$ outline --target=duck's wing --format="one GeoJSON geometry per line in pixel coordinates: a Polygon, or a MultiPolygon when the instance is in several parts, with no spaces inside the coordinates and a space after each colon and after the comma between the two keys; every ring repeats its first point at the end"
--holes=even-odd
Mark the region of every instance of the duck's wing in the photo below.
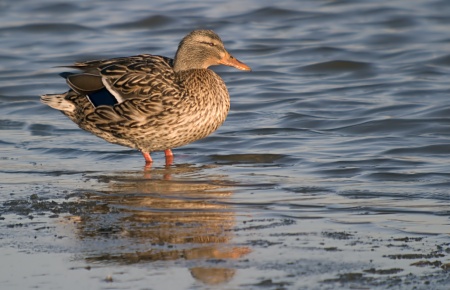
{"type": "Polygon", "coordinates": [[[71,67],[84,71],[78,74],[66,74],[67,83],[74,92],[67,97],[78,109],[74,111],[76,122],[83,128],[94,133],[99,130],[112,134],[113,138],[129,138],[130,130],[134,128],[141,128],[152,125],[157,126],[175,107],[180,105],[179,101],[183,94],[180,83],[176,79],[172,68],[174,60],[161,56],[145,55],[98,61],[91,61],[83,63],[77,63],[71,67]]]}
{"type": "Polygon", "coordinates": [[[167,57],[151,55],[139,55],[137,56],[85,62],[81,63],[76,63],[70,68],[75,68],[83,71],[83,73],[75,74],[64,74],[71,89],[81,94],[87,95],[95,106],[104,105],[118,104],[130,99],[143,99],[148,98],[156,94],[166,94],[173,90],[177,90],[178,87],[173,70],[173,60],[167,57]]]}

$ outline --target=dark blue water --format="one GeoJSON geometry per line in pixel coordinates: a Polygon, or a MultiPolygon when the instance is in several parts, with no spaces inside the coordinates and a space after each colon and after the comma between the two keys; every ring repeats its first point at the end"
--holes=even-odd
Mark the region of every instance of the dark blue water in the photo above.
{"type": "Polygon", "coordinates": [[[80,287],[111,288],[194,289],[220,285],[225,289],[334,289],[347,287],[445,289],[450,281],[447,271],[449,267],[450,143],[450,2],[445,0],[387,1],[185,1],[181,2],[145,1],[38,1],[23,0],[0,2],[0,174],[1,228],[0,242],[11,267],[0,270],[0,285],[13,289],[37,286],[49,289],[76,289],[80,287]],[[175,164],[165,169],[163,153],[153,153],[154,167],[148,171],[139,152],[108,143],[81,130],[66,117],[39,102],[39,95],[66,91],[66,84],[57,74],[72,62],[148,53],[173,57],[180,38],[195,28],[213,29],[221,36],[228,51],[254,69],[250,74],[225,67],[214,67],[227,84],[231,97],[231,111],[224,125],[210,137],[175,150],[175,164]],[[60,277],[72,276],[69,282],[60,277]],[[21,269],[23,259],[28,267],[21,269]]]}

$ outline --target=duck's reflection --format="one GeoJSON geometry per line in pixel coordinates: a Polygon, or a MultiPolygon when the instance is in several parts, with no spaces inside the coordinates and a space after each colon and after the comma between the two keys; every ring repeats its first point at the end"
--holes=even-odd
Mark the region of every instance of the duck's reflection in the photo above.
{"type": "Polygon", "coordinates": [[[231,194],[231,183],[224,181],[222,176],[202,176],[199,168],[180,167],[152,170],[150,179],[147,172],[144,177],[136,173],[122,173],[116,176],[108,176],[96,177],[99,181],[107,183],[107,191],[91,193],[89,198],[97,204],[82,215],[76,217],[79,236],[87,253],[87,262],[113,262],[125,264],[181,259],[199,262],[193,264],[201,266],[189,268],[194,278],[209,284],[223,283],[234,277],[235,269],[210,267],[215,261],[227,259],[237,259],[249,253],[250,248],[231,245],[235,223],[235,214],[232,208],[225,202],[231,194]]]}

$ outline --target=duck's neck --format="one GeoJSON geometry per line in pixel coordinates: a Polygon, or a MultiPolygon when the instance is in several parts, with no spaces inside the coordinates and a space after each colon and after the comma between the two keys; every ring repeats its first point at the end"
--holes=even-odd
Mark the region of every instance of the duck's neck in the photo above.
{"type": "Polygon", "coordinates": [[[183,61],[178,60],[180,59],[175,58],[174,61],[174,66],[173,68],[174,72],[179,72],[188,70],[192,68],[189,62],[183,61]]]}
{"type": "Polygon", "coordinates": [[[174,64],[173,71],[178,72],[193,69],[207,69],[211,65],[208,61],[207,57],[202,50],[194,46],[188,46],[184,45],[179,47],[176,53],[174,60],[174,64]]]}

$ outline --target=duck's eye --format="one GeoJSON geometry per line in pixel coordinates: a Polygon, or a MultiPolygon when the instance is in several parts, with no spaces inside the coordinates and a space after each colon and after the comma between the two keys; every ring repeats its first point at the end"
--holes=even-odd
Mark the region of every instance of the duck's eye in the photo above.
{"type": "Polygon", "coordinates": [[[211,47],[215,46],[215,44],[211,42],[208,43],[208,42],[205,43],[211,47]]]}

